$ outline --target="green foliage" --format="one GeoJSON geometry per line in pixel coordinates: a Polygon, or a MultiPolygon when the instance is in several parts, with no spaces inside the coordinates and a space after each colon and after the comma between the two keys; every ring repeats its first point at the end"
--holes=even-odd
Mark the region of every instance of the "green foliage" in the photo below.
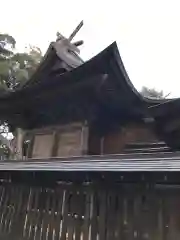
{"type": "Polygon", "coordinates": [[[14,38],[10,35],[6,34],[0,34],[0,39],[1,43],[4,43],[4,46],[9,45],[10,45],[11,49],[14,49],[16,44],[16,42],[14,38]]]}
{"type": "MultiPolygon", "coordinates": [[[[27,51],[22,53],[16,51],[16,41],[11,35],[5,34],[0,34],[0,94],[5,92],[12,91],[16,88],[24,84],[29,79],[36,69],[42,58],[42,54],[40,49],[36,47],[30,46],[25,50],[27,51]]],[[[0,121],[0,157],[7,158],[8,156],[12,156],[13,150],[11,146],[10,141],[8,138],[9,134],[9,129],[6,123],[0,121]]]]}
{"type": "Polygon", "coordinates": [[[144,97],[149,98],[158,99],[162,99],[164,98],[164,94],[163,91],[157,91],[157,90],[153,88],[151,89],[146,87],[142,87],[141,93],[144,97]]]}
{"type": "Polygon", "coordinates": [[[36,69],[41,60],[42,56],[41,50],[38,48],[33,46],[29,46],[26,50],[26,52],[21,53],[16,51],[15,46],[16,48],[16,43],[15,39],[11,36],[7,34],[0,34],[0,91],[12,91],[12,90],[20,85],[25,83],[31,76],[36,69]]]}
{"type": "Polygon", "coordinates": [[[0,54],[2,59],[6,59],[6,58],[11,56],[14,53],[12,52],[15,48],[16,42],[14,38],[11,36],[7,34],[0,34],[0,54]]]}

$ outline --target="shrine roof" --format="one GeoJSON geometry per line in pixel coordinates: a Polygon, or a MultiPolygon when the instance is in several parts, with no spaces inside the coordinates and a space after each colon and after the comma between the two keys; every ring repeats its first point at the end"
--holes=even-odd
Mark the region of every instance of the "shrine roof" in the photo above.
{"type": "MultiPolygon", "coordinates": [[[[153,128],[158,134],[162,140],[175,148],[180,149],[179,137],[180,135],[179,119],[180,115],[180,99],[164,99],[156,100],[144,98],[135,88],[129,78],[118,49],[116,42],[114,42],[104,50],[88,61],[84,63],[80,60],[75,60],[76,64],[72,64],[70,69],[63,72],[53,68],[55,62],[51,59],[58,57],[54,47],[50,49],[47,55],[48,60],[44,60],[45,64],[37,74],[37,80],[31,80],[22,88],[10,93],[0,96],[0,118],[5,120],[12,125],[21,127],[32,128],[55,124],[59,121],[73,121],[81,118],[85,119],[97,117],[101,119],[106,119],[110,117],[118,122],[131,120],[131,121],[151,119],[153,123],[153,128]]],[[[72,59],[65,60],[68,66],[72,63],[72,59]]],[[[59,69],[62,70],[61,64],[59,69]]],[[[111,120],[108,124],[112,124],[111,120]]]]}

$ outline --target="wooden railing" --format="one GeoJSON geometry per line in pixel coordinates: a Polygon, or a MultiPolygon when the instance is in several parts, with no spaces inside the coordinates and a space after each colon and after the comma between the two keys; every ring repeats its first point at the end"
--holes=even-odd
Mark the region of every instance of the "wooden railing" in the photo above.
{"type": "Polygon", "coordinates": [[[27,240],[25,239],[42,240],[107,240],[118,239],[129,240],[136,239],[165,240],[180,239],[180,230],[179,223],[180,217],[178,205],[180,200],[180,188],[171,189],[165,188],[159,190],[156,186],[150,187],[136,184],[132,185],[114,185],[109,186],[85,185],[66,184],[62,183],[56,188],[51,188],[16,185],[7,183],[0,186],[0,239],[27,240]]]}

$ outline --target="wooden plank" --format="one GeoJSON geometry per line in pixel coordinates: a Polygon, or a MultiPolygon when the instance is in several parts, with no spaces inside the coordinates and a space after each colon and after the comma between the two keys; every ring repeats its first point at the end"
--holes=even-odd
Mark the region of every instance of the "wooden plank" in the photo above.
{"type": "Polygon", "coordinates": [[[154,201],[158,200],[157,199],[153,192],[148,185],[140,185],[138,192],[136,192],[134,210],[135,216],[134,220],[135,224],[134,225],[137,238],[138,239],[156,239],[157,235],[156,226],[157,228],[157,210],[158,212],[157,205],[154,201]]]}
{"type": "Polygon", "coordinates": [[[4,216],[4,234],[10,238],[8,239],[18,239],[21,237],[22,237],[24,222],[23,223],[24,218],[22,217],[21,216],[19,220],[18,217],[21,209],[22,212],[22,203],[21,199],[22,195],[22,188],[14,185],[11,185],[10,196],[10,200],[8,204],[7,202],[8,210],[7,214],[8,215],[4,216]],[[21,231],[18,231],[19,230],[21,231]]]}
{"type": "Polygon", "coordinates": [[[27,212],[27,208],[29,196],[29,188],[28,188],[25,186],[21,186],[17,189],[19,192],[19,199],[17,199],[17,209],[14,216],[14,220],[12,224],[12,236],[16,236],[20,238],[20,239],[23,238],[25,223],[26,216],[27,212]]]}
{"type": "Polygon", "coordinates": [[[4,198],[5,190],[5,188],[2,184],[0,187],[0,211],[1,211],[4,198]]]}
{"type": "Polygon", "coordinates": [[[134,203],[133,214],[134,230],[134,237],[139,240],[140,238],[141,240],[141,218],[140,220],[141,216],[141,194],[136,192],[134,195],[134,203]]]}
{"type": "Polygon", "coordinates": [[[159,225],[158,223],[159,229],[159,239],[162,240],[168,240],[168,232],[169,218],[167,210],[167,196],[168,195],[164,194],[160,196],[162,197],[160,199],[159,214],[159,220],[158,218],[159,225]]]}
{"type": "Polygon", "coordinates": [[[2,202],[1,209],[0,226],[0,233],[2,234],[4,233],[3,229],[4,231],[4,221],[6,214],[8,211],[8,206],[7,208],[10,198],[10,190],[11,188],[9,184],[8,184],[3,187],[5,187],[5,191],[2,202]]]}
{"type": "Polygon", "coordinates": [[[169,212],[170,210],[170,215],[169,232],[169,239],[179,239],[180,235],[180,211],[179,207],[180,203],[180,189],[175,189],[173,192],[171,199],[171,203],[169,207],[170,207],[169,212]]]}
{"type": "Polygon", "coordinates": [[[33,150],[35,139],[35,137],[32,133],[30,136],[30,143],[27,150],[27,159],[30,158],[32,158],[33,154],[33,150]]]}
{"type": "Polygon", "coordinates": [[[101,192],[100,190],[98,194],[99,202],[99,240],[105,240],[106,238],[106,227],[107,215],[106,210],[107,212],[106,205],[106,201],[107,195],[106,191],[101,190],[101,192]]]}
{"type": "Polygon", "coordinates": [[[90,217],[91,223],[91,238],[92,240],[96,240],[97,238],[98,222],[97,204],[97,193],[94,189],[94,191],[92,191],[91,196],[91,219],[90,217]]]}
{"type": "Polygon", "coordinates": [[[31,221],[31,231],[29,237],[29,239],[34,240],[36,238],[37,224],[38,207],[39,199],[40,190],[39,188],[35,188],[34,191],[34,200],[32,208],[31,221]]]}
{"type": "Polygon", "coordinates": [[[77,130],[72,130],[70,133],[69,131],[67,132],[60,133],[58,149],[57,154],[57,156],[63,157],[64,156],[81,156],[82,154],[81,137],[81,128],[77,130]]]}
{"type": "Polygon", "coordinates": [[[73,240],[74,233],[75,223],[75,212],[76,196],[76,190],[74,189],[70,192],[69,196],[68,205],[68,211],[67,230],[68,240],[73,240]]]}
{"type": "Polygon", "coordinates": [[[54,132],[54,137],[53,141],[52,154],[51,153],[52,157],[56,157],[58,152],[59,137],[59,132],[57,131],[58,132],[54,132]]]}
{"type": "Polygon", "coordinates": [[[126,195],[128,195],[127,198],[127,218],[126,231],[127,239],[130,240],[134,238],[134,223],[133,219],[134,207],[134,195],[130,192],[126,195]]]}
{"type": "Polygon", "coordinates": [[[173,194],[172,192],[168,198],[167,204],[166,207],[166,211],[168,211],[169,224],[168,225],[168,231],[166,239],[171,240],[169,239],[173,240],[175,239],[174,236],[176,234],[174,234],[176,230],[174,224],[175,226],[174,217],[173,211],[174,205],[173,207],[174,197],[174,191],[173,194]]]}
{"type": "Polygon", "coordinates": [[[36,135],[34,141],[32,156],[32,158],[47,158],[51,157],[53,145],[53,134],[43,134],[45,135],[41,134],[43,135],[36,135]]]}
{"type": "Polygon", "coordinates": [[[87,125],[83,125],[82,127],[81,138],[81,143],[82,155],[87,155],[88,153],[88,147],[89,133],[89,129],[87,125]]]}
{"type": "Polygon", "coordinates": [[[168,229],[167,234],[167,235],[166,239],[170,240],[179,239],[180,231],[179,231],[180,229],[177,223],[177,217],[175,217],[179,214],[177,214],[179,211],[177,202],[178,198],[178,194],[177,193],[179,190],[174,189],[173,191],[167,191],[167,193],[169,192],[166,204],[166,210],[168,214],[168,223],[166,227],[168,229]]]}
{"type": "Polygon", "coordinates": [[[11,196],[10,203],[10,207],[9,212],[7,217],[6,215],[6,224],[5,229],[6,227],[5,231],[9,234],[11,234],[11,231],[12,225],[14,221],[15,215],[16,215],[18,210],[19,210],[18,205],[20,204],[19,200],[20,194],[20,190],[18,186],[16,185],[12,185],[11,196]]]}
{"type": "Polygon", "coordinates": [[[149,194],[148,210],[146,214],[147,214],[146,219],[148,227],[149,240],[150,239],[158,239],[158,230],[157,232],[158,226],[158,195],[155,190],[156,189],[151,189],[150,193],[149,194]]]}
{"type": "Polygon", "coordinates": [[[107,238],[105,239],[110,240],[114,240],[115,238],[115,229],[116,213],[115,209],[116,199],[116,193],[117,192],[109,190],[111,191],[108,192],[107,201],[107,206],[106,204],[107,210],[107,227],[106,225],[107,229],[107,238]]]}
{"type": "Polygon", "coordinates": [[[41,187],[40,189],[39,187],[39,197],[38,206],[36,218],[37,218],[36,231],[36,240],[41,240],[42,238],[42,234],[43,220],[44,212],[45,204],[44,206],[45,198],[45,189],[41,187]]]}
{"type": "Polygon", "coordinates": [[[64,189],[60,187],[58,187],[55,192],[56,200],[56,208],[55,213],[54,230],[54,240],[59,240],[61,231],[62,219],[63,209],[62,209],[64,193],[64,189]]]}
{"type": "Polygon", "coordinates": [[[16,213],[18,210],[19,191],[17,190],[19,190],[17,186],[12,185],[13,191],[11,193],[10,206],[9,216],[7,218],[6,216],[5,232],[7,232],[9,236],[10,235],[12,231],[12,227],[16,213]]]}
{"type": "Polygon", "coordinates": [[[15,189],[14,204],[14,211],[12,216],[11,217],[11,231],[12,235],[16,236],[17,235],[18,237],[22,237],[23,230],[24,224],[25,215],[24,206],[25,205],[27,204],[27,199],[23,198],[23,194],[25,194],[25,190],[24,186],[18,185],[16,185],[15,189]],[[20,232],[18,233],[17,229],[20,229],[20,232]],[[18,228],[17,226],[18,224],[18,228]]]}
{"type": "Polygon", "coordinates": [[[10,220],[11,214],[13,210],[13,201],[12,203],[14,196],[14,192],[15,190],[13,186],[11,186],[13,185],[9,186],[9,193],[8,200],[6,204],[6,211],[3,218],[3,230],[2,230],[4,234],[8,234],[8,230],[9,224],[11,220],[11,218],[10,220]]]}
{"type": "Polygon", "coordinates": [[[124,225],[123,214],[123,206],[124,196],[122,191],[121,188],[119,192],[118,190],[118,207],[117,211],[116,224],[116,229],[117,233],[116,234],[116,239],[119,240],[117,239],[122,239],[124,238],[123,223],[124,225]]]}
{"type": "Polygon", "coordinates": [[[90,224],[90,206],[91,194],[89,189],[88,188],[87,186],[85,193],[84,192],[85,196],[85,200],[84,198],[85,203],[84,216],[83,215],[84,219],[82,228],[83,240],[89,240],[89,234],[90,228],[89,230],[90,224]]]}
{"type": "Polygon", "coordinates": [[[33,194],[34,196],[33,188],[30,188],[29,191],[27,206],[26,213],[25,222],[23,236],[25,237],[29,237],[31,229],[31,213],[33,201],[33,196],[34,198],[33,194]]]}
{"type": "Polygon", "coordinates": [[[49,226],[50,214],[49,215],[50,208],[51,194],[51,190],[49,189],[45,189],[44,201],[43,205],[44,205],[43,213],[43,217],[42,232],[42,239],[47,239],[49,232],[49,228],[48,230],[49,226]]]}
{"type": "Polygon", "coordinates": [[[35,238],[34,237],[35,223],[35,215],[37,200],[37,193],[36,188],[32,187],[34,188],[30,188],[32,189],[32,202],[31,207],[29,213],[30,213],[28,217],[29,219],[29,234],[28,238],[31,239],[35,238]]]}
{"type": "Polygon", "coordinates": [[[36,189],[33,187],[31,187],[31,195],[30,202],[27,214],[27,235],[29,239],[32,239],[34,235],[34,220],[36,199],[36,189]]]}
{"type": "Polygon", "coordinates": [[[52,188],[50,195],[51,193],[51,197],[50,212],[49,223],[49,227],[48,238],[46,239],[51,240],[54,238],[54,230],[55,220],[56,204],[56,198],[55,193],[57,192],[53,189],[52,188]]]}
{"type": "Polygon", "coordinates": [[[69,199],[70,194],[69,190],[66,189],[64,192],[63,202],[62,211],[62,227],[61,234],[60,236],[61,240],[66,240],[67,232],[68,219],[68,215],[69,199]]]}
{"type": "Polygon", "coordinates": [[[79,186],[76,191],[76,199],[75,204],[76,208],[75,217],[75,228],[74,230],[75,240],[80,240],[82,235],[83,216],[84,212],[84,206],[85,208],[84,199],[84,195],[83,191],[82,186],[79,186]]]}
{"type": "Polygon", "coordinates": [[[122,205],[123,207],[123,216],[122,214],[123,219],[122,224],[123,222],[122,228],[123,240],[129,240],[128,237],[129,239],[129,234],[128,230],[129,231],[128,227],[129,223],[128,212],[128,199],[127,194],[124,194],[122,205]]]}
{"type": "Polygon", "coordinates": [[[149,196],[150,198],[148,191],[144,190],[145,191],[140,192],[140,205],[139,212],[141,220],[139,226],[140,235],[140,239],[149,239],[150,235],[150,222],[149,205],[149,196]]]}

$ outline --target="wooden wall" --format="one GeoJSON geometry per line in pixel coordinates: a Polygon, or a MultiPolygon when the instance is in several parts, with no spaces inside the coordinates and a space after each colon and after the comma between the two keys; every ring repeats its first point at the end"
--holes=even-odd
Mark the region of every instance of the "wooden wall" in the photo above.
{"type": "Polygon", "coordinates": [[[123,153],[125,149],[127,144],[134,143],[142,143],[140,142],[148,143],[157,142],[158,138],[151,129],[146,125],[141,124],[137,125],[129,124],[123,127],[111,132],[105,134],[100,136],[97,132],[82,123],[71,123],[73,124],[59,126],[54,128],[41,129],[32,131],[31,133],[33,136],[32,147],[30,157],[35,158],[63,157],[80,156],[88,154],[92,155],[111,154],[118,154],[123,153]]]}
{"type": "Polygon", "coordinates": [[[149,143],[156,142],[159,140],[158,139],[154,132],[147,126],[142,124],[142,125],[129,124],[113,132],[111,132],[105,135],[103,141],[103,154],[115,154],[122,153],[125,149],[126,145],[132,143],[149,143]]]}
{"type": "Polygon", "coordinates": [[[90,130],[89,132],[88,147],[88,154],[91,155],[100,155],[104,153],[102,151],[103,149],[102,137],[99,135],[95,133],[92,133],[90,130]]]}
{"type": "Polygon", "coordinates": [[[40,129],[31,131],[29,134],[31,135],[32,139],[28,157],[36,159],[37,158],[42,158],[59,157],[82,156],[82,155],[87,154],[88,132],[88,128],[82,123],[71,123],[73,124],[59,126],[57,127],[51,127],[44,129],[40,129]]]}
{"type": "Polygon", "coordinates": [[[171,186],[171,188],[154,185],[153,186],[134,184],[115,185],[107,186],[85,185],[81,184],[77,185],[73,184],[69,185],[62,183],[56,187],[52,188],[19,185],[4,183],[0,188],[0,194],[1,198],[0,207],[0,239],[27,240],[27,239],[40,240],[123,240],[130,240],[134,239],[145,240],[176,240],[180,239],[180,212],[179,208],[180,198],[180,187],[171,186]]]}

